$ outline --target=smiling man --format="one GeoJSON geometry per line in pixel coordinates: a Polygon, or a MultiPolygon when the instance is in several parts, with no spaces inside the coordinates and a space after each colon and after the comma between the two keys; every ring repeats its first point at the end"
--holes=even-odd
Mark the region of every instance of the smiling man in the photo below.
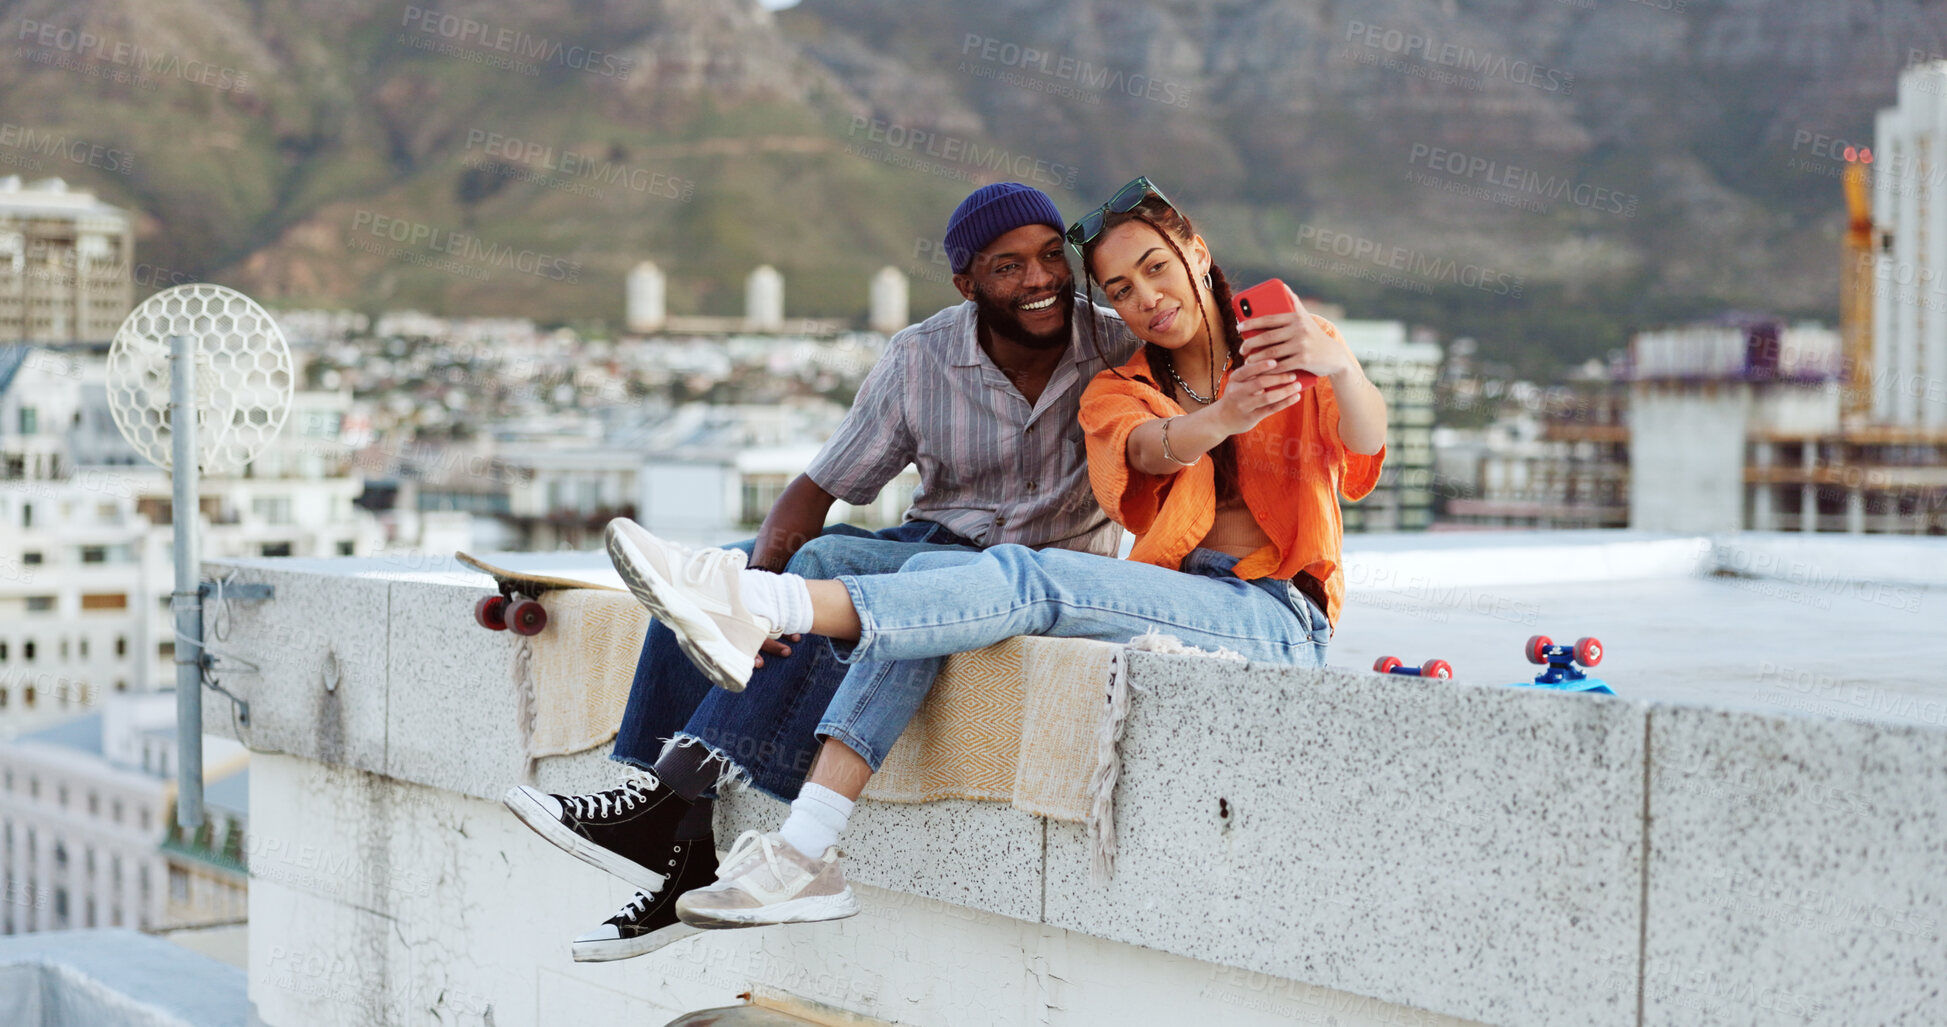
{"type": "MultiPolygon", "coordinates": [[[[1078,297],[1062,239],[1064,221],[1049,196],[1019,183],[995,183],[974,191],[952,212],[944,239],[962,302],[894,335],[840,427],[805,472],[787,486],[754,540],[738,545],[753,567],[808,578],[893,572],[916,553],[1013,543],[1114,555],[1121,532],[1100,510],[1090,485],[1078,416],[1082,392],[1097,372],[1127,361],[1138,343],[1113,312],[1078,297]],[[910,463],[921,479],[901,525],[877,532],[825,522],[834,501],[865,504],[910,463]]],[[[851,805],[829,788],[800,789],[818,750],[817,728],[847,669],[822,638],[765,641],[758,665],[736,691],[714,688],[683,653],[670,629],[658,623],[649,629],[612,759],[649,772],[608,791],[568,797],[516,786],[504,801],[525,823],[560,848],[637,886],[637,898],[571,946],[576,960],[611,960],[650,952],[693,931],[674,915],[675,896],[714,882],[717,868],[708,794],[721,781],[739,777],[794,806],[796,830],[818,831],[851,805]]],[[[886,730],[869,722],[848,725],[859,738],[886,730]]],[[[696,560],[721,560],[724,552],[694,553],[696,560]]]]}

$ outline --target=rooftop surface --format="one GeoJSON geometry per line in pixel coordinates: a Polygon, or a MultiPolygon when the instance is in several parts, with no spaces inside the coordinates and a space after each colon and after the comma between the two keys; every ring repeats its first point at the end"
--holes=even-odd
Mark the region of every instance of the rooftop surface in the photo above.
{"type": "Polygon", "coordinates": [[[174,1027],[185,1023],[203,1027],[243,1027],[255,1023],[246,995],[245,972],[157,938],[128,929],[104,928],[0,937],[0,1008],[0,1021],[15,1027],[174,1027]]]}
{"type": "Polygon", "coordinates": [[[52,726],[21,735],[19,740],[37,742],[76,750],[96,756],[104,755],[103,730],[103,715],[99,712],[86,714],[63,721],[52,726]]]}
{"type": "Polygon", "coordinates": [[[1590,672],[1626,698],[1700,703],[1726,708],[1947,726],[1947,584],[1947,539],[1744,532],[1710,537],[1608,531],[1356,536],[1346,540],[1347,603],[1329,658],[1334,665],[1365,666],[1388,654],[1414,666],[1434,657],[1450,662],[1460,683],[1531,683],[1539,668],[1526,662],[1522,647],[1530,635],[1544,634],[1560,644],[1591,635],[1604,642],[1605,659],[1590,672]]]}
{"type": "Polygon", "coordinates": [[[1493,684],[1530,683],[1539,669],[1521,655],[1528,636],[1542,633],[1564,645],[1589,634],[1604,642],[1605,658],[1589,675],[1607,681],[1619,696],[1649,700],[1697,702],[1753,711],[1815,713],[1845,719],[1889,720],[1947,726],[1947,632],[1938,627],[1947,616],[1947,591],[1900,589],[1886,602],[1763,579],[1697,576],[1688,578],[1469,588],[1453,602],[1438,601],[1428,591],[1352,589],[1328,660],[1335,665],[1366,666],[1388,654],[1415,666],[1431,657],[1449,661],[1459,682],[1493,684]]]}

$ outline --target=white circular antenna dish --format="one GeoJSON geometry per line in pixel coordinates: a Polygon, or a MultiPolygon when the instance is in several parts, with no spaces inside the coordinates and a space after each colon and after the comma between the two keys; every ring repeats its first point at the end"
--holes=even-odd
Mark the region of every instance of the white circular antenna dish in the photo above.
{"type": "Polygon", "coordinates": [[[215,474],[238,473],[282,430],[293,398],[295,370],[288,344],[272,316],[249,297],[227,287],[191,283],[152,295],[129,314],[116,333],[108,358],[107,392],[112,415],[121,434],[145,459],[166,470],[172,469],[171,414],[171,337],[182,336],[191,339],[195,354],[196,459],[202,471],[215,474]]]}

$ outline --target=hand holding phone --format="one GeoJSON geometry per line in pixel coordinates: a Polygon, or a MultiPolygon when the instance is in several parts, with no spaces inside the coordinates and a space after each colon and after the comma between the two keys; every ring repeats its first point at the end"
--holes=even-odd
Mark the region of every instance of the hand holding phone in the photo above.
{"type": "MultiPolygon", "coordinates": [[[[1271,279],[1234,294],[1232,298],[1233,311],[1239,321],[1276,313],[1296,314],[1299,309],[1297,297],[1281,279],[1271,279]]],[[[1301,384],[1309,385],[1315,382],[1317,377],[1314,373],[1301,370],[1295,372],[1301,384]]],[[[1261,330],[1240,333],[1247,340],[1262,332],[1261,330]]]]}

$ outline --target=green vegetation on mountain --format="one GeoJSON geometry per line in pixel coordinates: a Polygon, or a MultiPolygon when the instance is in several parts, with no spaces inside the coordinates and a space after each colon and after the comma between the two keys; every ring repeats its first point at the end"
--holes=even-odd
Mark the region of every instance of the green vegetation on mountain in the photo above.
{"type": "Polygon", "coordinates": [[[1840,206],[1835,163],[1812,138],[1866,141],[1910,54],[1947,51],[1947,18],[1937,0],[1878,5],[1861,18],[1826,0],[1690,5],[1683,13],[1617,0],[1586,6],[1546,0],[1172,0],[949,3],[944,0],[817,0],[771,15],[752,0],[438,5],[322,0],[277,4],[171,0],[18,0],[0,5],[0,122],[131,153],[125,173],[14,146],[0,174],[59,175],[139,214],[138,282],[222,280],[278,304],[506,315],[582,325],[621,321],[624,274],[645,258],[668,271],[672,313],[737,313],[748,269],[767,262],[784,271],[789,315],[860,316],[870,273],[889,263],[910,275],[915,315],[958,299],[932,249],[948,212],[973,184],[1021,177],[1077,213],[1138,172],[1151,174],[1192,213],[1235,278],[1281,276],[1360,317],[1396,317],[1480,340],[1482,357],[1536,375],[1613,350],[1636,328],[1732,307],[1832,319],[1836,314],[1840,206]]]}

